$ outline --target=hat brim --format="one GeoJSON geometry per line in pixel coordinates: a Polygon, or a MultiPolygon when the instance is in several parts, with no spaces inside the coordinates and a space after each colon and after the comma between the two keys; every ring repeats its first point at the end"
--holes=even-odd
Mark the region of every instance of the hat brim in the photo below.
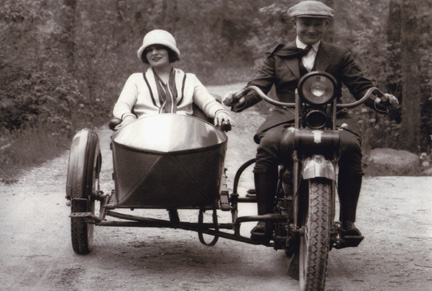
{"type": "Polygon", "coordinates": [[[291,16],[294,18],[312,18],[327,19],[331,19],[334,17],[327,15],[323,15],[307,14],[303,14],[299,15],[291,16]]]}
{"type": "Polygon", "coordinates": [[[163,43],[152,43],[147,45],[143,45],[138,49],[137,53],[137,57],[142,61],[143,61],[143,57],[142,55],[147,47],[151,46],[152,45],[161,45],[166,47],[173,51],[177,56],[177,58],[180,58],[180,52],[177,47],[173,47],[172,45],[168,45],[163,43]]]}

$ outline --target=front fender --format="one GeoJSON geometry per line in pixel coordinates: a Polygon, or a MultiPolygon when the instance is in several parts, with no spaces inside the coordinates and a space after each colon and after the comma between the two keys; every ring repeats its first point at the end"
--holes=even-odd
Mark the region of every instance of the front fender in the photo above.
{"type": "Polygon", "coordinates": [[[310,179],[319,177],[328,179],[336,181],[336,173],[335,168],[332,162],[321,155],[313,155],[313,156],[306,158],[303,163],[302,174],[303,179],[310,179]]]}
{"type": "Polygon", "coordinates": [[[101,168],[101,161],[99,139],[98,135],[93,130],[87,129],[81,129],[73,138],[70,150],[66,186],[66,199],[83,198],[87,199],[92,193],[92,178],[97,179],[101,168]],[[94,164],[96,160],[98,164],[94,164]]]}

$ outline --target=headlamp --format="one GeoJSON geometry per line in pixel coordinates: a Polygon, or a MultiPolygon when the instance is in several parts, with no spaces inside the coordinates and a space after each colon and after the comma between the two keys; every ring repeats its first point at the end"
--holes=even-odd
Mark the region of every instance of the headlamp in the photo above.
{"type": "Polygon", "coordinates": [[[314,105],[320,105],[325,104],[333,100],[336,85],[336,81],[333,76],[327,73],[323,72],[312,72],[305,75],[299,82],[298,91],[301,97],[307,102],[314,105]]]}

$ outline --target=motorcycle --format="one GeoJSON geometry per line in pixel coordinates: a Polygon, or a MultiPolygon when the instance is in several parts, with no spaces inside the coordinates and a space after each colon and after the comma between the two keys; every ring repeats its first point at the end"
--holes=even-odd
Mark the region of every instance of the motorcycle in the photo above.
{"type": "MultiPolygon", "coordinates": [[[[281,165],[273,214],[239,216],[238,211],[240,203],[257,203],[254,195],[238,193],[238,185],[246,168],[254,164],[255,159],[247,160],[236,172],[231,194],[228,188],[226,170],[224,164],[228,138],[224,131],[200,117],[163,114],[141,118],[113,133],[111,140],[114,188],[107,194],[100,189],[100,176],[102,161],[98,135],[92,130],[84,129],[77,133],[72,141],[69,160],[66,190],[66,197],[71,203],[71,237],[73,250],[78,254],[89,254],[93,247],[94,226],[174,228],[197,232],[199,240],[203,245],[212,246],[221,238],[283,250],[290,259],[289,274],[300,281],[300,290],[324,290],[330,249],[357,245],[361,241],[344,236],[339,222],[335,221],[335,204],[340,129],[336,128],[336,114],[339,109],[355,107],[365,102],[376,92],[382,95],[376,87],[372,88],[358,101],[347,104],[339,104],[334,93],[336,82],[331,75],[321,72],[311,72],[300,80],[294,103],[284,103],[269,98],[258,87],[246,87],[245,91],[253,90],[266,102],[284,108],[295,108],[295,124],[285,134],[286,147],[293,149],[294,165],[281,165]],[[244,223],[265,221],[271,230],[270,236],[259,242],[241,234],[241,227],[244,223]],[[168,219],[164,219],[128,214],[115,209],[168,209],[168,219]],[[198,210],[198,222],[180,221],[178,209],[198,210]],[[218,211],[231,213],[231,223],[218,223],[218,211]],[[212,222],[204,222],[205,211],[212,211],[212,222]],[[209,235],[213,237],[209,243],[203,235],[209,235]]],[[[111,121],[110,128],[115,129],[118,121],[111,121]]]]}
{"type": "MultiPolygon", "coordinates": [[[[274,207],[275,213],[258,220],[270,223],[271,239],[275,247],[284,249],[287,256],[291,258],[287,274],[300,281],[300,290],[324,290],[328,265],[328,258],[330,250],[348,247],[357,247],[363,239],[363,236],[348,235],[344,233],[340,222],[335,220],[336,206],[338,167],[338,162],[340,155],[340,132],[346,124],[337,127],[336,118],[339,111],[348,108],[353,108],[362,104],[371,98],[375,104],[387,106],[384,94],[375,87],[370,88],[363,97],[354,102],[343,104],[339,102],[335,95],[336,81],[333,76],[327,73],[315,71],[307,74],[300,79],[295,96],[295,103],[287,103],[274,100],[263,93],[258,87],[252,86],[245,88],[233,97],[239,98],[252,90],[268,103],[284,109],[294,109],[295,116],[293,126],[286,129],[281,139],[281,149],[292,154],[293,160],[292,165],[281,164],[279,168],[279,175],[274,207]],[[286,217],[282,223],[276,223],[275,218],[286,217]]],[[[375,108],[379,111],[386,112],[386,110],[375,108]]],[[[251,159],[250,164],[255,161],[251,159]]]]}

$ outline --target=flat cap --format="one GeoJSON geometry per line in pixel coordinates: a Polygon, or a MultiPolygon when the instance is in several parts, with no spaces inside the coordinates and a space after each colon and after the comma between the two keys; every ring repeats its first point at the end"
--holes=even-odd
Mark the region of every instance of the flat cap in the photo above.
{"type": "Polygon", "coordinates": [[[287,13],[291,17],[301,17],[322,18],[333,18],[334,14],[334,10],[323,3],[319,1],[303,1],[288,9],[287,13]]]}

